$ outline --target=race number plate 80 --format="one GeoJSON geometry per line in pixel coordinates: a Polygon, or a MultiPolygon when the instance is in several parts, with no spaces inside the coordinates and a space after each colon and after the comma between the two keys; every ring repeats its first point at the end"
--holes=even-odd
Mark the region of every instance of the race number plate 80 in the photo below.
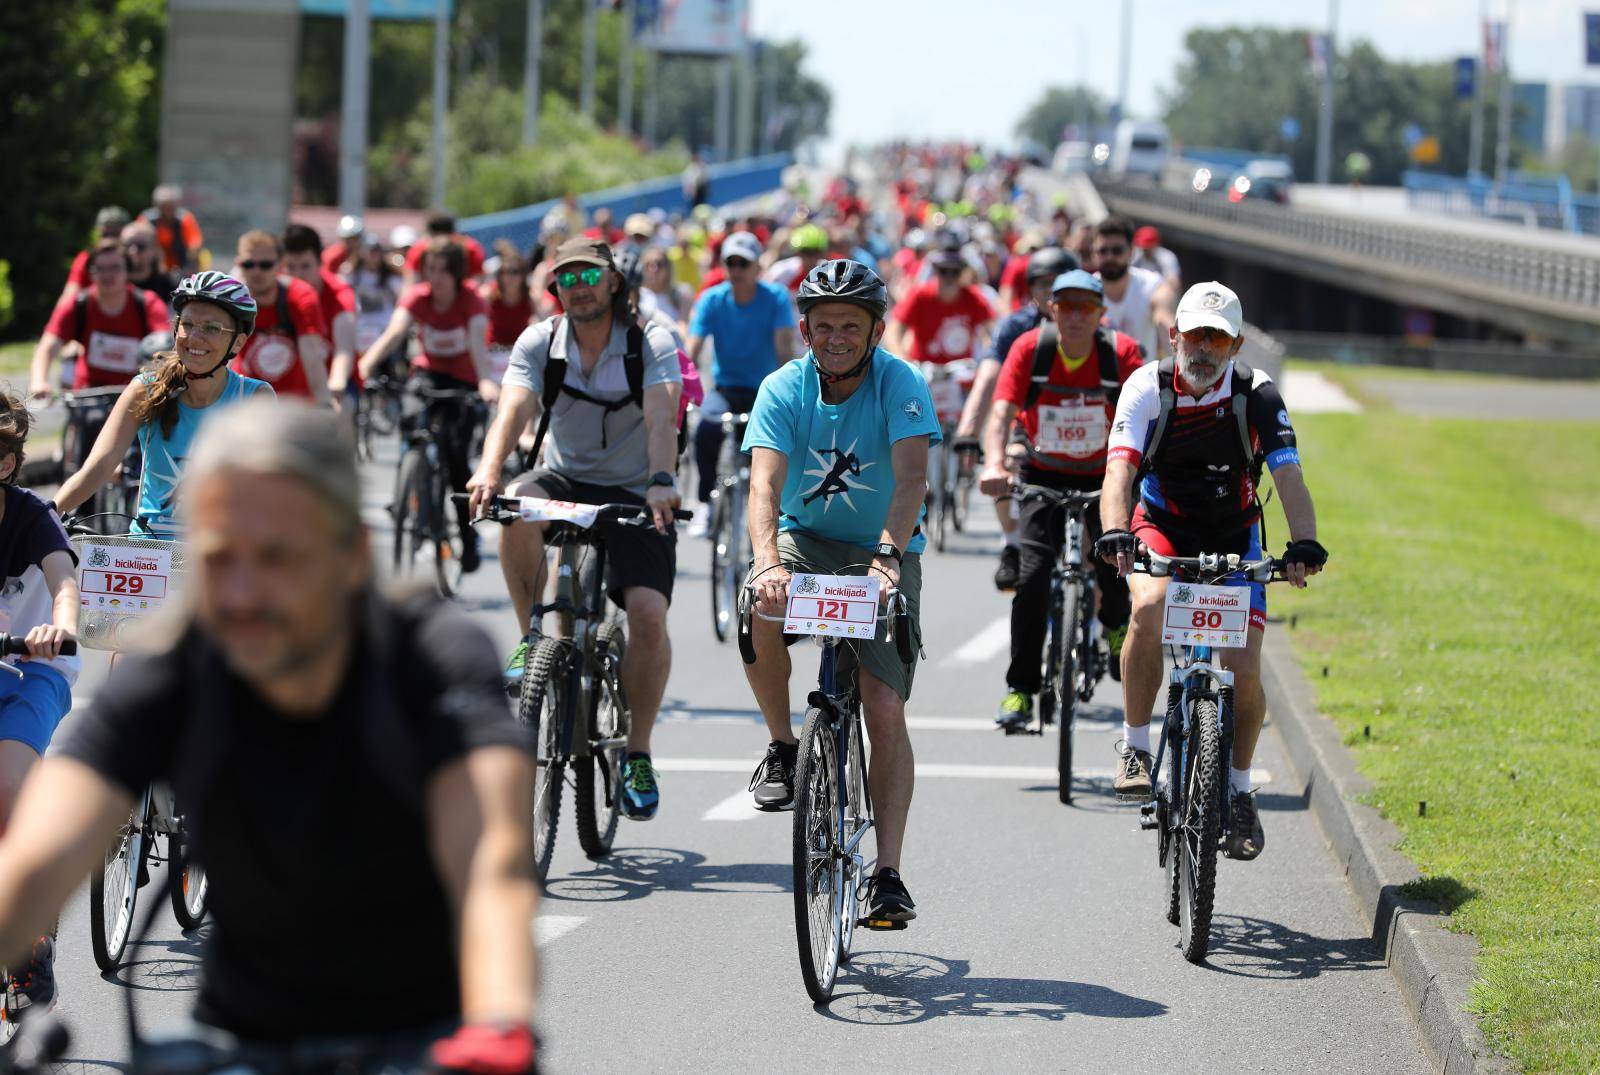
{"type": "Polygon", "coordinates": [[[1251,588],[1247,586],[1207,586],[1175,581],[1168,585],[1164,614],[1163,643],[1179,645],[1200,645],[1218,648],[1243,648],[1246,642],[1250,610],[1251,588]]]}
{"type": "Polygon", "coordinates": [[[797,573],[792,576],[784,628],[785,633],[872,639],[876,634],[880,579],[876,576],[843,576],[797,573]]]}

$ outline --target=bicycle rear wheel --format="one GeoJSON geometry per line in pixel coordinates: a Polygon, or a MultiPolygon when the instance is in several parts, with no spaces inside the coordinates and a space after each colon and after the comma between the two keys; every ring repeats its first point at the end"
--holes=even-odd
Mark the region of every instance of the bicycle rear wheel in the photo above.
{"type": "Polygon", "coordinates": [[[427,476],[428,465],[421,447],[411,447],[405,452],[397,468],[394,499],[390,509],[394,523],[392,564],[396,575],[405,576],[415,572],[418,556],[428,537],[429,494],[427,476]]]}
{"type": "Polygon", "coordinates": [[[458,593],[462,585],[464,545],[466,538],[461,529],[459,518],[449,497],[451,491],[443,469],[435,467],[433,471],[432,489],[430,496],[432,507],[429,512],[435,581],[441,596],[448,598],[458,593]]]}
{"type": "Polygon", "coordinates": [[[1202,963],[1208,950],[1213,903],[1220,828],[1222,764],[1216,702],[1202,698],[1193,702],[1193,724],[1183,742],[1183,797],[1177,827],[1175,857],[1178,864],[1180,944],[1186,961],[1202,963]]]}
{"type": "Polygon", "coordinates": [[[145,870],[148,854],[150,794],[147,788],[139,808],[131,815],[116,841],[106,854],[101,870],[92,875],[90,898],[91,949],[96,964],[102,972],[114,971],[119,965],[129,940],[141,873],[145,870]]]}
{"type": "Polygon", "coordinates": [[[737,614],[737,566],[735,562],[737,543],[737,536],[734,531],[731,496],[725,487],[715,493],[710,530],[711,562],[710,569],[710,582],[713,628],[719,642],[725,642],[732,632],[737,614]]]}
{"type": "Polygon", "coordinates": [[[1059,637],[1054,641],[1060,651],[1055,689],[1059,727],[1058,765],[1058,797],[1062,804],[1070,803],[1072,798],[1073,729],[1077,697],[1076,676],[1076,652],[1081,610],[1079,593],[1080,583],[1074,578],[1063,585],[1059,637]]]}
{"type": "Polygon", "coordinates": [[[180,822],[167,837],[168,858],[167,885],[174,916],[181,928],[186,932],[197,928],[203,920],[206,912],[207,877],[203,867],[193,860],[192,852],[180,822]]]}
{"type": "Polygon", "coordinates": [[[595,659],[597,666],[589,713],[588,740],[591,746],[587,756],[573,759],[575,818],[580,845],[590,858],[606,856],[611,851],[621,812],[620,783],[631,717],[621,683],[620,668],[625,652],[625,637],[620,623],[608,622],[597,631],[595,659]]]}
{"type": "Polygon", "coordinates": [[[834,728],[826,713],[816,708],[809,709],[800,740],[796,774],[792,833],[794,910],[801,973],[808,995],[818,1003],[831,998],[840,961],[843,938],[841,928],[844,881],[841,859],[836,854],[836,834],[839,821],[839,764],[834,728]]]}
{"type": "Polygon", "coordinates": [[[557,832],[563,775],[566,759],[559,751],[561,725],[566,718],[565,680],[567,647],[561,640],[541,638],[530,649],[526,658],[517,714],[519,720],[535,729],[537,767],[534,787],[532,856],[536,872],[541,880],[545,877],[552,857],[557,832]]]}

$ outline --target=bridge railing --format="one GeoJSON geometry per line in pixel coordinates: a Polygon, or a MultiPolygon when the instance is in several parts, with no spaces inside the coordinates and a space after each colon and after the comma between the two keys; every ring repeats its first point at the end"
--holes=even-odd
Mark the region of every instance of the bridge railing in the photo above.
{"type": "Polygon", "coordinates": [[[1539,176],[1513,172],[1507,182],[1497,183],[1485,177],[1457,177],[1408,170],[1401,178],[1411,204],[1437,211],[1468,213],[1493,219],[1509,220],[1534,226],[1577,234],[1600,235],[1600,198],[1575,192],[1566,176],[1539,176]]]}
{"type": "Polygon", "coordinates": [[[1100,178],[1096,180],[1103,197],[1119,210],[1138,217],[1140,204],[1222,226],[1241,238],[1252,234],[1277,247],[1303,250],[1308,257],[1329,250],[1356,257],[1360,264],[1394,272],[1398,267],[1412,274],[1486,288],[1564,308],[1600,309],[1600,255],[1455,233],[1398,222],[1308,211],[1264,201],[1233,202],[1221,197],[1173,190],[1148,184],[1100,178]]]}
{"type": "MultiPolygon", "coordinates": [[[[782,182],[782,173],[793,161],[792,153],[783,152],[710,166],[707,171],[709,186],[708,200],[714,205],[723,205],[778,189],[782,182]]],[[[619,224],[628,214],[658,209],[671,213],[687,213],[690,207],[682,189],[680,176],[675,175],[579,195],[576,200],[590,214],[601,208],[610,209],[619,224]]],[[[531,248],[538,240],[540,226],[545,216],[563,205],[563,199],[558,198],[515,209],[459,220],[457,230],[488,246],[502,238],[509,239],[521,249],[531,248]]]]}

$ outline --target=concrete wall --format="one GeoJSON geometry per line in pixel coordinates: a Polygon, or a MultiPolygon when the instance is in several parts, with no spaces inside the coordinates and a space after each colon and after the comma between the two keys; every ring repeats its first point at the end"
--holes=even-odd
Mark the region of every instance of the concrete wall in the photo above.
{"type": "Polygon", "coordinates": [[[205,230],[205,245],[220,266],[229,263],[238,235],[257,226],[279,234],[285,223],[291,195],[292,120],[300,20],[298,0],[169,0],[164,67],[160,172],[162,180],[183,186],[186,206],[195,212],[205,230]]]}

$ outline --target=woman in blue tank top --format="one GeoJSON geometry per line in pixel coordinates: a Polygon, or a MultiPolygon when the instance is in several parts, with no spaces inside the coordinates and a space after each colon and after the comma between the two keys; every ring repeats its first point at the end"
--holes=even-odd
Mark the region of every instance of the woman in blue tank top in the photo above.
{"type": "Polygon", "coordinates": [[[174,314],[174,349],[157,355],[154,365],[140,373],[124,390],[80,471],[64,481],[55,500],[63,516],[80,505],[111,478],[136,436],[143,456],[138,509],[129,533],[166,538],[178,536],[173,518],[182,468],[197,430],[212,414],[259,392],[273,393],[268,383],[237,374],[227,367],[254,329],[257,307],[244,283],[219,272],[209,271],[190,275],[179,284],[170,301],[174,314]]]}

